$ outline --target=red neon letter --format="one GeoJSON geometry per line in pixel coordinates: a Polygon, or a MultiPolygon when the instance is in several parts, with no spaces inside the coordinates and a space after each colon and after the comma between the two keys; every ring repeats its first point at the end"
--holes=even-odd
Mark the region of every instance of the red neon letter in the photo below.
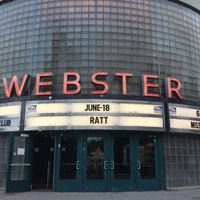
{"type": "Polygon", "coordinates": [[[167,77],[166,80],[166,93],[168,98],[172,98],[173,97],[173,93],[177,98],[182,99],[183,99],[183,98],[180,92],[179,92],[181,88],[181,83],[178,79],[169,77],[167,77]],[[176,87],[172,87],[172,83],[175,83],[176,85],[176,87]]]}
{"type": "Polygon", "coordinates": [[[25,74],[22,79],[22,83],[21,81],[20,87],[18,83],[17,77],[16,75],[12,77],[11,82],[10,80],[10,84],[8,87],[6,78],[3,78],[3,82],[5,94],[8,99],[9,97],[13,96],[15,90],[16,95],[19,96],[23,95],[25,91],[26,87],[26,86],[28,83],[30,79],[30,76],[27,74],[25,74]]]}
{"type": "Polygon", "coordinates": [[[52,72],[48,72],[44,73],[38,73],[36,76],[36,84],[35,88],[36,86],[35,93],[37,95],[51,95],[51,91],[40,91],[40,87],[44,86],[48,86],[52,85],[52,82],[51,81],[41,82],[41,77],[51,77],[53,75],[52,72]]]}
{"type": "Polygon", "coordinates": [[[65,72],[64,74],[63,89],[63,94],[76,94],[81,90],[81,86],[79,82],[80,80],[80,75],[76,72],[65,72]],[[68,90],[68,85],[75,85],[76,87],[76,89],[74,89],[68,90]],[[74,76],[75,78],[75,80],[68,80],[68,76],[74,76]]]}
{"type": "Polygon", "coordinates": [[[157,97],[159,97],[159,94],[157,93],[150,93],[149,90],[150,86],[152,88],[158,88],[158,84],[156,83],[150,83],[148,82],[148,78],[155,79],[159,78],[158,77],[157,75],[148,74],[144,74],[142,77],[143,81],[143,85],[142,92],[144,96],[157,97]]]}
{"type": "Polygon", "coordinates": [[[102,90],[96,90],[92,91],[92,94],[103,94],[107,93],[108,89],[108,84],[106,82],[97,80],[96,79],[97,76],[106,76],[107,74],[107,72],[97,72],[93,74],[92,77],[92,82],[98,85],[103,85],[104,87],[104,89],[102,90]]]}
{"type": "Polygon", "coordinates": [[[115,73],[116,76],[121,76],[122,78],[122,91],[123,95],[126,95],[127,94],[127,90],[126,77],[131,77],[134,75],[131,73],[126,73],[120,72],[122,73],[115,73]]]}

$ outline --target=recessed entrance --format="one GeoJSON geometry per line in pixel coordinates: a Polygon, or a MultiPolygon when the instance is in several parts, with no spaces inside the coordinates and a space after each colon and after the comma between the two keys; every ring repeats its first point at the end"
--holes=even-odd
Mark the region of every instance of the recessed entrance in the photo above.
{"type": "Polygon", "coordinates": [[[34,135],[33,138],[33,152],[32,157],[33,155],[32,164],[32,189],[43,190],[50,190],[52,189],[53,179],[53,173],[54,153],[54,147],[55,139],[54,135],[45,134],[43,135],[39,134],[41,135],[34,135]]]}
{"type": "Polygon", "coordinates": [[[148,133],[136,133],[128,131],[76,131],[67,131],[62,133],[46,134],[47,133],[37,134],[27,134],[15,133],[11,134],[9,158],[9,163],[6,192],[18,192],[27,191],[31,189],[77,192],[91,192],[124,191],[159,190],[164,189],[163,168],[163,163],[162,139],[160,134],[148,133]]]}

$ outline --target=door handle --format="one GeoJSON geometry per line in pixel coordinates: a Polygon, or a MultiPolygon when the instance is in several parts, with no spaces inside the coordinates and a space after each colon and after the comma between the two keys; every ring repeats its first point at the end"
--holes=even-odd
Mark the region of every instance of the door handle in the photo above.
{"type": "Polygon", "coordinates": [[[104,161],[104,169],[107,170],[107,161],[104,161]]]}
{"type": "Polygon", "coordinates": [[[114,168],[114,161],[111,161],[110,166],[112,166],[111,169],[112,171],[114,168]]]}
{"type": "Polygon", "coordinates": [[[80,161],[77,161],[76,164],[76,169],[79,170],[80,168],[79,169],[80,163],[80,161]]]}
{"type": "Polygon", "coordinates": [[[141,165],[140,161],[137,161],[137,169],[140,170],[141,169],[141,165]]]}

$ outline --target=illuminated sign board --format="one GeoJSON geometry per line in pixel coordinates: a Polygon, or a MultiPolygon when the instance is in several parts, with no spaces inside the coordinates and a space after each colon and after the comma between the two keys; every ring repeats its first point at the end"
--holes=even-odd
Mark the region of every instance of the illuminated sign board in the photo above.
{"type": "Polygon", "coordinates": [[[164,117],[164,110],[163,103],[158,102],[134,101],[100,100],[102,101],[96,100],[50,100],[46,101],[28,101],[26,105],[25,124],[24,130],[55,130],[86,129],[95,129],[138,130],[152,130],[163,131],[165,130],[164,117]]]}
{"type": "Polygon", "coordinates": [[[12,103],[1,103],[0,106],[0,130],[1,132],[14,131],[19,131],[20,122],[21,108],[21,102],[16,102],[12,103]]]}
{"type": "MultiPolygon", "coordinates": [[[[31,76],[26,73],[21,80],[20,84],[18,81],[20,79],[15,75],[8,81],[4,76],[3,83],[5,95],[8,99],[14,95],[19,96],[24,96],[27,90],[30,86],[30,82],[31,76]]],[[[63,77],[63,84],[61,88],[56,89],[61,90],[63,95],[72,95],[81,93],[81,77],[79,73],[75,72],[64,72],[63,77]]],[[[46,95],[52,95],[51,87],[54,83],[52,78],[55,75],[51,72],[47,72],[41,73],[36,74],[35,83],[35,96],[46,95]],[[43,79],[49,79],[46,81],[43,79]]],[[[159,88],[158,79],[158,75],[152,74],[142,74],[142,95],[150,97],[159,97],[159,93],[157,91],[159,88]]],[[[100,86],[101,89],[95,89],[91,90],[91,94],[95,94],[102,95],[107,93],[109,89],[109,85],[106,81],[106,77],[109,73],[104,71],[105,72],[96,72],[92,74],[91,79],[91,83],[96,86],[100,86]],[[101,77],[101,80],[98,78],[101,77]]],[[[181,82],[177,78],[169,77],[165,77],[165,92],[168,98],[173,98],[173,96],[180,99],[184,99],[183,98],[180,92],[181,88],[181,82]]],[[[133,77],[133,73],[117,72],[112,75],[117,79],[121,80],[122,95],[127,95],[127,83],[129,78],[133,77]]]]}
{"type": "Polygon", "coordinates": [[[169,103],[168,106],[169,112],[170,130],[170,131],[179,132],[189,132],[200,133],[200,107],[185,105],[177,104],[173,104],[169,103]]]}

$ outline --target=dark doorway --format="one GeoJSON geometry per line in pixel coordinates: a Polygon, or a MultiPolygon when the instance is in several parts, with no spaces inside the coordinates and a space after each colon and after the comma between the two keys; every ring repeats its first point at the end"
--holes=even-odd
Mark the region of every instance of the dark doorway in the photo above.
{"type": "Polygon", "coordinates": [[[50,190],[52,189],[53,177],[53,172],[54,152],[54,147],[55,139],[54,135],[46,134],[42,135],[35,135],[33,141],[33,153],[32,172],[32,189],[43,190],[50,190]]]}

